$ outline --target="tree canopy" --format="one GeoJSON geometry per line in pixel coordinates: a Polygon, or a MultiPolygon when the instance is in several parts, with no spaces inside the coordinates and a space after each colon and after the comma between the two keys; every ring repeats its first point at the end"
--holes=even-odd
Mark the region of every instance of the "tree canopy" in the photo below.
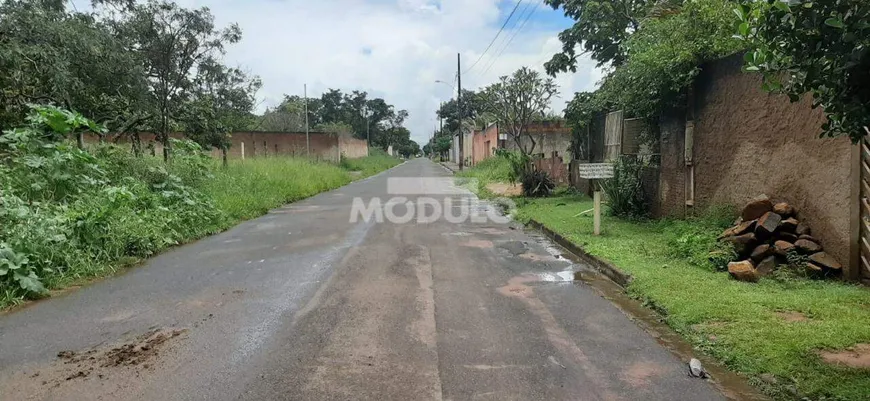
{"type": "Polygon", "coordinates": [[[87,13],[67,10],[64,0],[7,0],[0,3],[0,98],[0,126],[13,126],[22,124],[31,103],[57,105],[86,115],[107,127],[108,132],[119,135],[131,132],[137,145],[139,132],[153,132],[163,141],[165,151],[170,151],[169,133],[178,130],[187,131],[205,145],[221,147],[229,131],[243,123],[254,107],[253,96],[259,88],[259,80],[248,76],[240,70],[223,66],[220,61],[225,47],[241,39],[241,31],[234,25],[221,29],[215,26],[213,16],[207,8],[189,9],[165,0],[138,2],[122,0],[99,0],[93,2],[95,10],[87,13]],[[192,109],[201,112],[194,119],[192,109]]]}
{"type": "Polygon", "coordinates": [[[504,76],[497,82],[484,89],[483,96],[488,111],[493,114],[511,140],[515,141],[518,149],[526,156],[533,154],[536,146],[536,140],[527,130],[528,124],[534,120],[546,117],[546,112],[549,107],[551,99],[558,94],[558,90],[552,78],[544,76],[540,72],[524,67],[516,71],[510,76],[504,76]]]}
{"type": "MultiPolygon", "coordinates": [[[[402,149],[408,150],[409,154],[417,154],[420,146],[410,139],[410,132],[403,124],[410,114],[405,110],[399,110],[381,98],[370,99],[367,92],[357,91],[345,93],[338,89],[329,89],[318,98],[308,97],[308,126],[315,130],[338,133],[348,133],[360,139],[369,139],[371,145],[385,150],[392,146],[397,150],[402,149]]],[[[305,130],[305,98],[295,95],[285,95],[283,101],[277,106],[266,111],[259,119],[257,129],[262,131],[301,132],[305,130]]]]}
{"type": "Polygon", "coordinates": [[[814,107],[823,107],[828,119],[823,128],[823,136],[848,135],[855,143],[867,135],[866,127],[870,125],[870,3],[865,0],[842,0],[820,1],[797,0],[787,1],[755,1],[741,0],[736,12],[739,18],[738,34],[750,46],[745,58],[747,71],[761,71],[764,75],[764,89],[786,93],[792,101],[798,101],[804,94],[811,93],[814,107]]]}

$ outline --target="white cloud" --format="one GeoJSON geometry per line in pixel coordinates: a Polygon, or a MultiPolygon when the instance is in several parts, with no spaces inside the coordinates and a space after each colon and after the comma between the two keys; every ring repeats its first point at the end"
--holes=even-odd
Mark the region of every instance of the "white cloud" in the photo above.
{"type": "MultiPolygon", "coordinates": [[[[261,109],[277,104],[284,94],[302,94],[303,84],[308,84],[309,96],[317,96],[331,87],[345,91],[363,90],[411,113],[407,125],[416,141],[423,145],[433,130],[436,110],[440,101],[449,99],[452,93],[448,86],[436,84],[435,80],[454,81],[457,53],[462,54],[464,69],[471,65],[490,42],[502,23],[497,0],[287,0],[214,0],[208,1],[178,0],[184,6],[208,6],[215,15],[219,26],[237,22],[244,32],[242,41],[228,49],[225,61],[229,64],[237,64],[262,78],[264,86],[260,93],[261,109]]],[[[558,29],[542,30],[530,23],[517,35],[503,54],[493,64],[493,59],[511,35],[507,32],[468,74],[463,75],[463,87],[472,89],[486,85],[524,65],[542,70],[542,63],[562,46],[557,39],[558,29]]],[[[591,89],[601,75],[592,62],[583,62],[577,74],[564,74],[558,77],[562,98],[554,102],[554,109],[560,112],[575,91],[591,89]]],[[[552,12],[548,7],[540,5],[537,13],[552,12]]]]}

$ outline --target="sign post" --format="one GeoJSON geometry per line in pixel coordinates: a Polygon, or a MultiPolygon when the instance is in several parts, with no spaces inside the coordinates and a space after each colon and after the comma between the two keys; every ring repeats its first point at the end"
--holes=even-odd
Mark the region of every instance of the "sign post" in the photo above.
{"type": "Polygon", "coordinates": [[[600,235],[601,215],[601,192],[598,180],[610,178],[614,177],[614,169],[612,164],[608,163],[589,163],[578,165],[578,173],[581,178],[590,179],[594,190],[593,198],[594,204],[593,215],[593,225],[594,235],[600,235]]]}

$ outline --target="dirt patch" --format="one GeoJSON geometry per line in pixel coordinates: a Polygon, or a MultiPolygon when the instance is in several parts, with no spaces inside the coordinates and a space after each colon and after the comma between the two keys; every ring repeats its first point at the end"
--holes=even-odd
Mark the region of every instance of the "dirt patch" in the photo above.
{"type": "Polygon", "coordinates": [[[82,351],[63,350],[59,352],[55,362],[25,377],[20,377],[12,383],[11,387],[27,388],[36,385],[51,387],[58,387],[68,381],[93,377],[100,379],[104,379],[111,375],[111,370],[120,367],[134,367],[137,374],[143,369],[149,369],[161,350],[169,340],[180,336],[187,331],[182,329],[154,329],[127,342],[108,347],[97,347],[82,351]]]}
{"type": "Polygon", "coordinates": [[[493,242],[488,240],[470,240],[468,241],[461,244],[461,245],[466,247],[483,248],[493,248],[493,242]]]}
{"type": "Polygon", "coordinates": [[[486,185],[487,190],[498,196],[512,197],[521,196],[522,194],[522,187],[519,185],[514,185],[506,183],[491,183],[486,185]]]}
{"type": "Polygon", "coordinates": [[[107,352],[102,358],[103,362],[102,367],[111,367],[125,365],[138,365],[142,364],[147,367],[144,363],[150,359],[157,356],[159,347],[170,339],[178,336],[184,333],[184,330],[154,330],[144,335],[138,337],[136,341],[122,345],[107,352]]]}
{"type": "Polygon", "coordinates": [[[856,344],[856,345],[846,350],[834,351],[819,351],[818,354],[824,362],[834,365],[844,366],[857,369],[870,369],[870,344],[856,344]]]}
{"type": "Polygon", "coordinates": [[[807,316],[802,313],[794,311],[779,311],[774,314],[779,318],[790,323],[800,322],[804,322],[810,320],[807,316]]]}

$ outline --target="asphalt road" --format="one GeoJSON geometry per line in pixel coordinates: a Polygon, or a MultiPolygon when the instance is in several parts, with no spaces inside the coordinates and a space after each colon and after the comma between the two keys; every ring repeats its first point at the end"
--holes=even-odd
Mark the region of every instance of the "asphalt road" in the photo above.
{"type": "MultiPolygon", "coordinates": [[[[379,198],[385,204],[402,204],[395,194],[415,200],[421,195],[437,200],[452,199],[451,210],[461,212],[460,201],[472,199],[451,185],[450,173],[428,160],[418,159],[366,180],[286,206],[213,237],[169,251],[123,274],[0,316],[0,397],[4,400],[238,400],[712,400],[724,398],[708,381],[687,377],[685,365],[592,288],[573,280],[573,272],[586,268],[563,259],[546,242],[510,224],[441,218],[427,224],[351,220],[353,200],[379,198]]],[[[492,207],[473,203],[471,210],[482,214],[492,207]]],[[[402,205],[390,209],[402,217],[402,205]]]]}

